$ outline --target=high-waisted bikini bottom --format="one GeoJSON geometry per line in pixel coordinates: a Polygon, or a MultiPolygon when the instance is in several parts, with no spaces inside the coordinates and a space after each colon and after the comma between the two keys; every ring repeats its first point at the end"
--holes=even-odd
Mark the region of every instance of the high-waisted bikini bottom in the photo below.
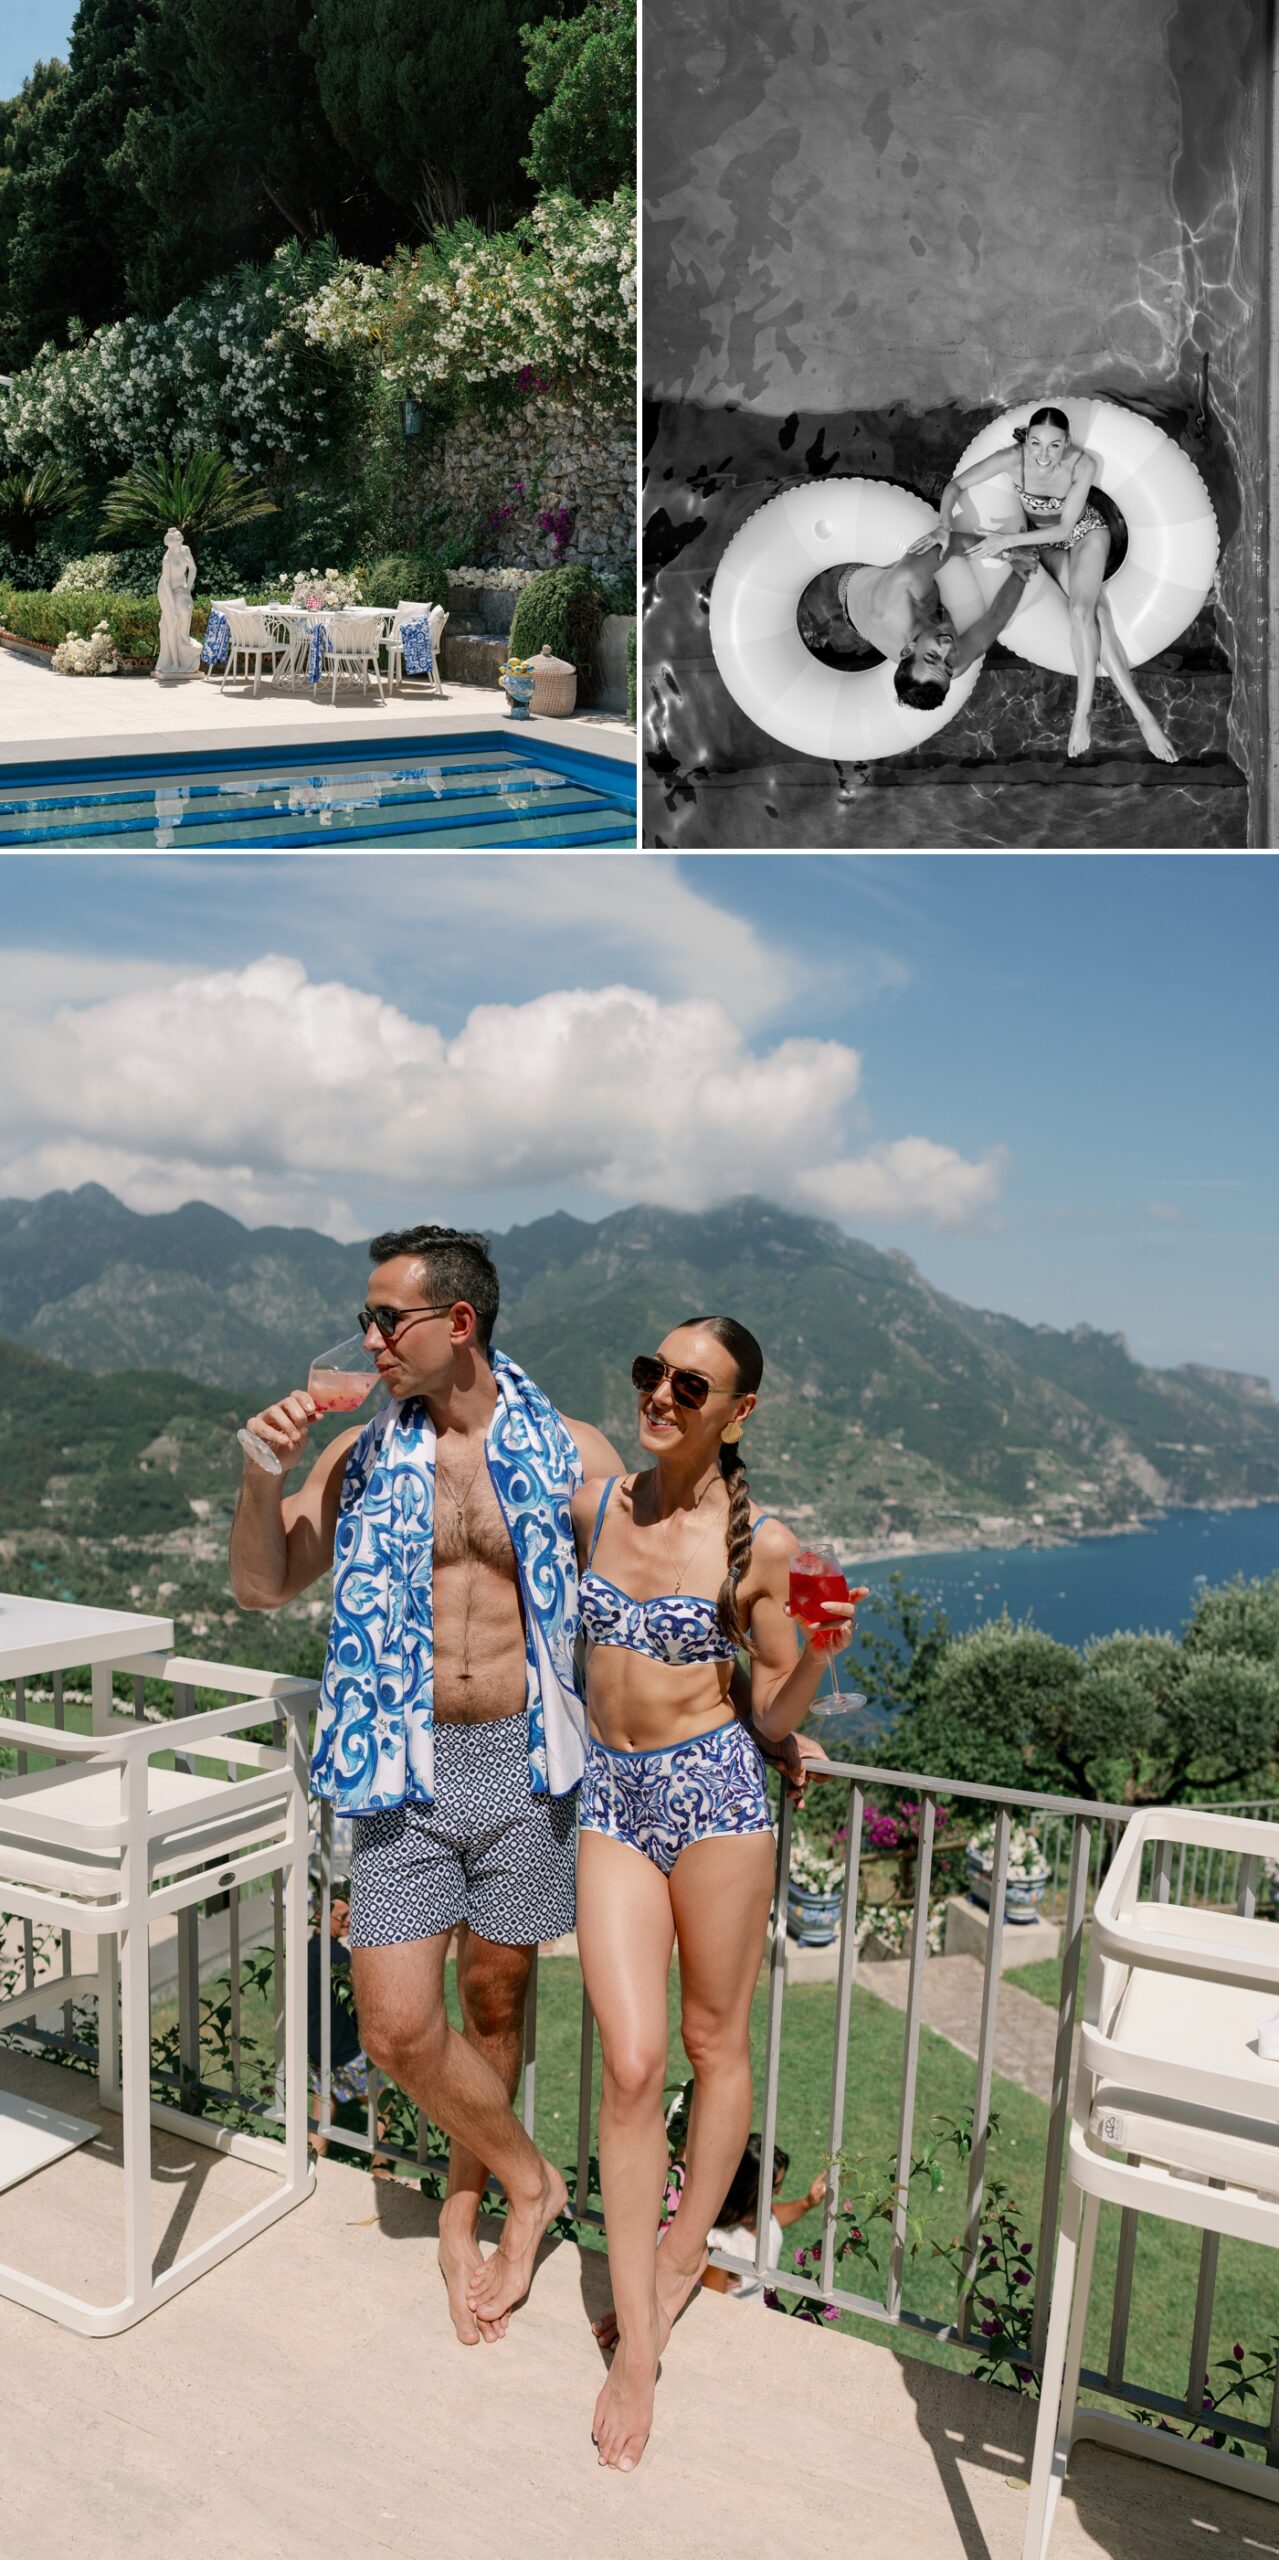
{"type": "Polygon", "coordinates": [[[734,1719],[686,1742],[658,1751],[620,1752],[590,1737],[579,1802],[579,1828],[602,1833],[640,1851],[668,1877],[682,1850],[707,1838],[772,1832],[762,1756],[740,1722],[734,1719]]]}

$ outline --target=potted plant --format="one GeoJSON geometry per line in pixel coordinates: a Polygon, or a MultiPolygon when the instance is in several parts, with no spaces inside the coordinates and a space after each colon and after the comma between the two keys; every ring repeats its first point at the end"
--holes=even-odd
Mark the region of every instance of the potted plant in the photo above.
{"type": "Polygon", "coordinates": [[[789,1936],[802,1946],[830,1945],[838,1934],[842,1901],[843,1858],[820,1848],[800,1835],[793,1843],[787,1891],[787,1926],[789,1936]]]}
{"type": "Polygon", "coordinates": [[[500,682],[508,698],[508,717],[526,720],[530,717],[529,707],[534,691],[535,679],[534,662],[511,653],[499,669],[500,682]]]}
{"type": "MultiPolygon", "coordinates": [[[[1004,1915],[1006,1922],[1024,1925],[1035,1921],[1050,1872],[1039,1837],[1032,1826],[1013,1825],[1010,1832],[1004,1915]]],[[[990,1908],[995,1849],[995,1824],[994,1820],[975,1831],[967,1842],[967,1868],[969,1897],[981,1908],[990,1908]]]]}

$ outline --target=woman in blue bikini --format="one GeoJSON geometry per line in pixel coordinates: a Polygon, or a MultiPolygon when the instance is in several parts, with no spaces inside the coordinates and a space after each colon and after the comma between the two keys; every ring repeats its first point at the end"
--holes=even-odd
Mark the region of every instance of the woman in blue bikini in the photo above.
{"type": "MultiPolygon", "coordinates": [[[[832,1648],[801,1651],[788,1606],[789,1567],[798,1542],[776,1517],[754,1510],[738,1442],[763,1374],[760,1347],[742,1325],[720,1317],[689,1319],[633,1364],[640,1443],[651,1464],[633,1476],[586,1483],[575,1498],[590,1737],[579,1813],[578,1938],[585,1983],[600,2033],[603,2068],[598,2150],[615,2310],[597,2333],[617,2348],[595,2408],[593,2436],[602,2463],[628,2472],[638,2462],[651,2427],[658,2358],[707,2264],[707,2240],[739,2163],[751,2125],[750,2002],[762,1956],[774,1883],[774,1843],[760,1745],[783,1741],[807,1715],[832,1648]],[[683,2039],[695,2080],[681,2200],[659,2250],[657,2241],[668,2163],[663,2101],[668,2049],[667,1982],[673,1946],[679,1945],[683,2039]],[[732,1713],[728,1686],[740,1648],[749,1647],[752,1731],[732,1713]]],[[[842,1646],[853,1634],[853,1601],[828,1610],[842,1646]]]]}
{"type": "Polygon", "coordinates": [[[1091,708],[1099,663],[1131,710],[1149,751],[1161,761],[1176,761],[1176,751],[1138,691],[1102,588],[1110,553],[1110,531],[1103,515],[1091,502],[1096,458],[1072,442],[1069,420],[1062,410],[1046,405],[1034,411],[1025,429],[1013,429],[1014,442],[954,477],[943,492],[939,510],[942,531],[956,533],[955,511],[964,491],[992,478],[1010,476],[1027,522],[1026,531],[990,533],[968,556],[994,560],[1022,547],[1037,549],[1042,566],[1066,592],[1069,607],[1071,647],[1077,678],[1077,698],[1068,744],[1069,757],[1081,756],[1089,747],[1091,708]]]}

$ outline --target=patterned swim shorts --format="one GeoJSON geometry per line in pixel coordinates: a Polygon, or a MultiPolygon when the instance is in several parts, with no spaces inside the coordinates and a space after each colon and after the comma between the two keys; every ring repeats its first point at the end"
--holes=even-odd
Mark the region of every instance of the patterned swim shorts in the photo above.
{"type": "Polygon", "coordinates": [[[762,1755],[741,1724],[735,1719],[686,1742],[661,1751],[618,1752],[591,1738],[581,1790],[580,1826],[635,1847],[668,1877],[683,1849],[708,1838],[772,1832],[762,1755]]]}
{"type": "Polygon", "coordinates": [[[575,1921],[576,1789],[561,1796],[530,1793],[527,1718],[522,1715],[476,1724],[437,1724],[434,1733],[435,1799],[351,1819],[349,1943],[354,1947],[410,1943],[440,1935],[464,1920],[477,1936],[504,1945],[534,1946],[565,1934],[575,1921]]]}

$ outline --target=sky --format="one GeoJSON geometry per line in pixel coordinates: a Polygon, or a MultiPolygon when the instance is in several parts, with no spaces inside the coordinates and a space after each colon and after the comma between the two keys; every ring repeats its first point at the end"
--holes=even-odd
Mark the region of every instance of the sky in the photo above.
{"type": "Polygon", "coordinates": [[[10,0],[0,10],[0,97],[8,98],[16,95],[37,61],[58,57],[66,62],[70,34],[77,12],[78,0],[19,0],[10,0]]]}
{"type": "Polygon", "coordinates": [[[1274,968],[1279,872],[1269,856],[593,856],[579,857],[8,857],[0,870],[0,1193],[29,1197],[95,1179],[143,1211],[205,1198],[250,1223],[308,1224],[347,1238],[421,1216],[503,1229],[561,1207],[589,1219],[641,1200],[694,1210],[748,1190],[908,1253],[930,1281],[964,1301],[1063,1327],[1082,1322],[1125,1334],[1136,1357],[1159,1366],[1192,1360],[1279,1376],[1274,968]]]}

